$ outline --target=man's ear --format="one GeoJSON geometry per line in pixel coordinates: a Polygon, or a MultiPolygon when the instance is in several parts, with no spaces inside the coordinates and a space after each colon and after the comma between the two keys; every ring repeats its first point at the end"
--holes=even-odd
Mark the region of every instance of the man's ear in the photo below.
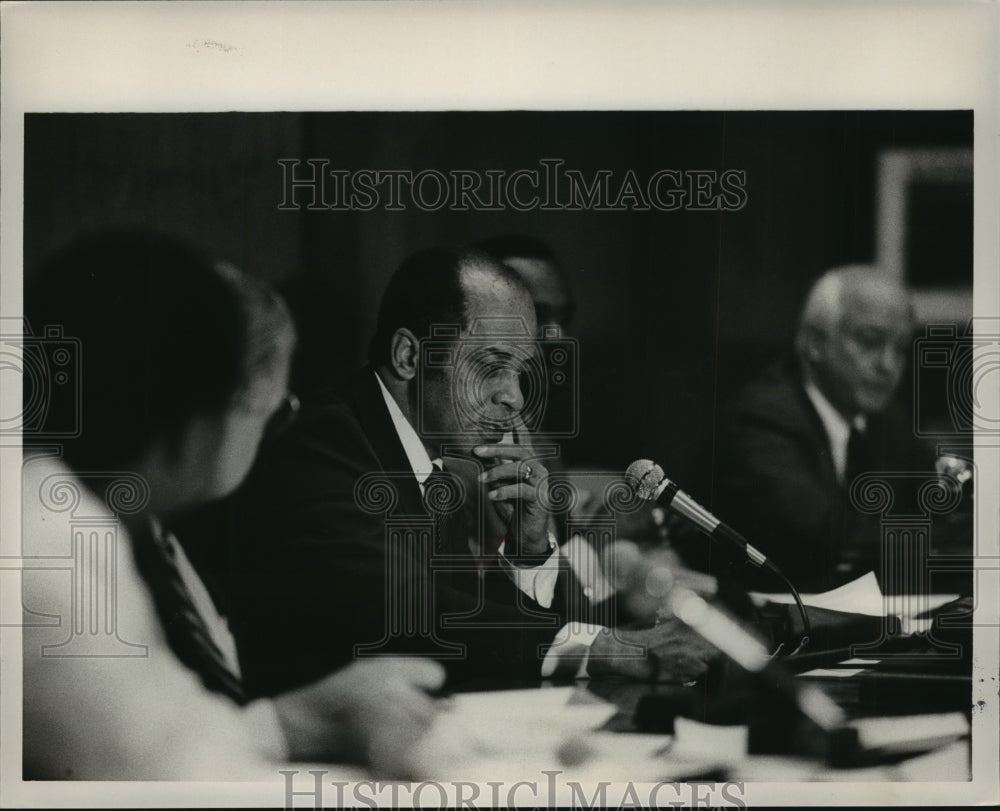
{"type": "Polygon", "coordinates": [[[824,331],[814,326],[803,326],[797,338],[797,342],[800,356],[805,360],[813,364],[820,362],[826,354],[827,337],[824,331]]]}
{"type": "Polygon", "coordinates": [[[404,380],[411,380],[416,376],[419,364],[419,342],[415,335],[407,328],[398,328],[393,335],[390,347],[390,362],[393,372],[400,378],[404,380]]]}

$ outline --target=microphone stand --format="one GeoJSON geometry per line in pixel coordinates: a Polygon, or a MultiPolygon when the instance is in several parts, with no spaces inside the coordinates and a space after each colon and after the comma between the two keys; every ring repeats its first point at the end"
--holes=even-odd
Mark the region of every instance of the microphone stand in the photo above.
{"type": "MultiPolygon", "coordinates": [[[[711,533],[698,523],[691,521],[696,527],[710,538],[723,538],[740,548],[751,563],[757,567],[770,571],[786,584],[797,606],[803,626],[803,633],[799,643],[789,655],[797,654],[809,644],[811,633],[811,625],[808,614],[798,590],[791,581],[775,563],[762,555],[740,534],[725,524],[719,523],[711,533]]],[[[783,641],[771,656],[777,656],[784,645],[783,641]]]]}
{"type": "MultiPolygon", "coordinates": [[[[788,587],[794,599],[801,617],[803,625],[803,633],[800,642],[796,647],[788,656],[794,655],[802,651],[809,643],[811,634],[811,625],[808,617],[808,613],[805,607],[798,590],[787,576],[775,565],[772,571],[778,575],[788,587]]],[[[781,648],[784,643],[780,643],[774,654],[775,656],[780,652],[781,648]]]]}
{"type": "MultiPolygon", "coordinates": [[[[721,521],[688,496],[680,491],[678,485],[665,477],[662,468],[650,460],[641,459],[633,462],[626,471],[625,480],[634,493],[641,499],[662,504],[683,517],[711,539],[723,539],[740,548],[746,558],[757,567],[767,569],[780,578],[788,587],[798,608],[803,624],[803,635],[793,654],[802,650],[810,641],[811,625],[799,592],[779,567],[748,542],[742,535],[721,521]]],[[[780,652],[783,642],[774,653],[774,657],[780,652]]]]}

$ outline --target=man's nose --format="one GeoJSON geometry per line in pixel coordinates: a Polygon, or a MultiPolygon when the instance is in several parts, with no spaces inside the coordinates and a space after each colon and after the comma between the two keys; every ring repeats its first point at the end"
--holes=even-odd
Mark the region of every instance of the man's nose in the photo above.
{"type": "Polygon", "coordinates": [[[879,371],[885,374],[898,374],[902,369],[905,359],[904,354],[900,348],[893,344],[883,346],[878,355],[877,361],[879,371]]]}
{"type": "Polygon", "coordinates": [[[496,388],[492,398],[494,403],[504,406],[513,413],[520,413],[525,403],[520,383],[520,375],[510,371],[497,376],[496,388]]]}

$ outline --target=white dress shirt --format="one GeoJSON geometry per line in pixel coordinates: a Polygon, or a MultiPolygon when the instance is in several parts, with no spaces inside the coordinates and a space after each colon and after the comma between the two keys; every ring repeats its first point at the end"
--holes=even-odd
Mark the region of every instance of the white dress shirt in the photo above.
{"type": "MultiPolygon", "coordinates": [[[[552,604],[560,566],[559,562],[560,550],[550,539],[553,551],[540,566],[529,568],[517,567],[503,556],[504,544],[500,545],[498,552],[500,564],[517,588],[545,608],[550,608],[552,604]]],[[[374,373],[394,427],[422,492],[426,481],[435,468],[435,461],[439,466],[442,459],[432,460],[420,438],[379,376],[374,373]]],[[[581,659],[577,674],[577,678],[586,676],[586,653],[602,629],[600,626],[577,622],[572,622],[562,628],[556,636],[553,643],[543,662],[541,674],[544,678],[556,672],[560,659],[566,655],[581,659]]]]}
{"type": "Polygon", "coordinates": [[[843,483],[846,470],[848,445],[852,428],[863,432],[866,428],[865,415],[859,414],[849,423],[822,393],[812,380],[806,379],[804,386],[808,397],[818,413],[827,435],[831,455],[838,481],[843,483]]]}

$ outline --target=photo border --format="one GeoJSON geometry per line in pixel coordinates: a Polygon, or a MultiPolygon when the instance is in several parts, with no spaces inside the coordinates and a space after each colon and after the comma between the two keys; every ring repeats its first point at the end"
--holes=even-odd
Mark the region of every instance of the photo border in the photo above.
{"type": "MultiPolygon", "coordinates": [[[[522,2],[387,2],[117,3],[3,3],[0,90],[0,315],[18,317],[21,312],[24,112],[142,111],[539,110],[677,110],[974,109],[974,317],[1000,316],[998,209],[998,7],[995,3],[955,1],[762,3],[710,2],[550,2],[540,7],[522,2]]],[[[747,784],[747,805],[979,803],[998,800],[997,702],[998,520],[996,503],[982,497],[978,502],[979,552],[989,564],[980,571],[977,615],[993,624],[975,627],[974,702],[984,700],[983,710],[973,712],[973,783],[868,783],[747,784]]],[[[272,784],[141,783],[20,784],[20,636],[7,627],[0,633],[0,725],[3,731],[0,805],[103,806],[225,805],[272,806],[281,802],[281,777],[272,784]]],[[[0,448],[1,557],[19,549],[21,456],[19,448],[0,448]]],[[[1000,493],[1000,439],[976,435],[977,492],[1000,493]]],[[[17,588],[0,593],[4,613],[20,610],[17,588]]],[[[4,386],[4,404],[20,403],[20,391],[4,386]]],[[[992,415],[1000,412],[996,398],[984,406],[992,415]]]]}

